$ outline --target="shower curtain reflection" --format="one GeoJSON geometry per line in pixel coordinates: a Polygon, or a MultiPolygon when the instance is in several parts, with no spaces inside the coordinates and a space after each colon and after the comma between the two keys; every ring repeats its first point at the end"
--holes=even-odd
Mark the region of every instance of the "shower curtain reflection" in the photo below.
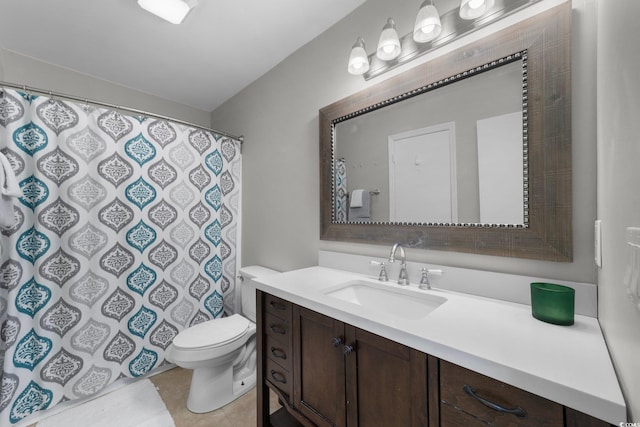
{"type": "Polygon", "coordinates": [[[334,185],[335,203],[335,222],[347,222],[348,218],[348,195],[347,176],[346,161],[343,157],[336,161],[335,170],[335,181],[334,185]]]}
{"type": "Polygon", "coordinates": [[[9,160],[23,193],[14,209],[15,225],[2,230],[0,265],[0,363],[2,367],[0,425],[10,425],[62,401],[93,395],[120,378],[141,376],[165,363],[164,352],[173,338],[186,327],[233,312],[236,267],[236,240],[241,160],[238,140],[167,120],[123,115],[116,111],[0,88],[0,150],[9,160]]]}

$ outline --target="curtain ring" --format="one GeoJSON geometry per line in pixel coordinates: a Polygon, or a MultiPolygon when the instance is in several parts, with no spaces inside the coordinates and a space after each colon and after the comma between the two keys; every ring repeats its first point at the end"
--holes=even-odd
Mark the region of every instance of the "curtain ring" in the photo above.
{"type": "Polygon", "coordinates": [[[24,98],[29,102],[31,102],[32,95],[30,92],[29,88],[25,85],[24,86],[23,84],[22,89],[24,93],[24,98]]]}

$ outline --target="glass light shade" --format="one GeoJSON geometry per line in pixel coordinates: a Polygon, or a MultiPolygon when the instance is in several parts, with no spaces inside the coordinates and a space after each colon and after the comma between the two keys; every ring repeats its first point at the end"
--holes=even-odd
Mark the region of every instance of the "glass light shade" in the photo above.
{"type": "Polygon", "coordinates": [[[422,4],[415,21],[413,36],[414,41],[418,43],[424,43],[433,40],[441,33],[442,29],[440,18],[437,10],[432,0],[425,0],[422,4]]]}
{"type": "Polygon", "coordinates": [[[348,66],[348,73],[355,75],[360,75],[366,73],[369,69],[370,66],[363,39],[359,37],[356,42],[353,46],[350,54],[348,66]]]}
{"type": "Polygon", "coordinates": [[[377,57],[386,61],[395,59],[401,54],[401,47],[400,43],[393,19],[389,18],[381,33],[376,53],[377,57]]]}
{"type": "Polygon", "coordinates": [[[478,18],[482,16],[490,9],[494,6],[496,0],[462,0],[459,12],[459,15],[462,19],[469,20],[478,18]]]}
{"type": "Polygon", "coordinates": [[[183,0],[138,0],[139,6],[153,14],[173,24],[180,24],[192,8],[197,5],[197,0],[191,0],[187,1],[183,0]]]}

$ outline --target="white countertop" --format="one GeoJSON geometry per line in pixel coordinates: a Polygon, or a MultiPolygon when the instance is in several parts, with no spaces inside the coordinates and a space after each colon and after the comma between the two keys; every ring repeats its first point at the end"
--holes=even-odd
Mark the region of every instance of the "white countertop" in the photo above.
{"type": "Polygon", "coordinates": [[[573,326],[559,326],[542,322],[532,317],[530,306],[436,289],[428,291],[421,290],[415,285],[408,287],[389,282],[383,284],[373,277],[324,267],[310,267],[256,279],[258,289],[352,325],[520,388],[616,425],[626,419],[626,407],[598,321],[591,317],[576,315],[573,326]],[[327,290],[352,280],[370,281],[373,287],[383,285],[422,295],[427,294],[444,297],[447,301],[422,319],[406,319],[350,303],[325,294],[327,290]]]}

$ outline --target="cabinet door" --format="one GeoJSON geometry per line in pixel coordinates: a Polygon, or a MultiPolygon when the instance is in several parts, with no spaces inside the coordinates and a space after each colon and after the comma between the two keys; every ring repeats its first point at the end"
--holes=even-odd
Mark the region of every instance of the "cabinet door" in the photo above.
{"type": "Polygon", "coordinates": [[[385,426],[397,426],[410,427],[427,426],[427,362],[425,354],[366,331],[347,325],[345,329],[347,346],[351,348],[351,353],[346,355],[345,359],[347,367],[347,408],[348,426],[370,427],[385,426]]]}
{"type": "Polygon", "coordinates": [[[294,404],[297,410],[318,426],[331,426],[344,427],[346,422],[345,417],[345,376],[343,351],[344,331],[344,323],[304,308],[295,305],[293,309],[294,369],[294,404]]]}

